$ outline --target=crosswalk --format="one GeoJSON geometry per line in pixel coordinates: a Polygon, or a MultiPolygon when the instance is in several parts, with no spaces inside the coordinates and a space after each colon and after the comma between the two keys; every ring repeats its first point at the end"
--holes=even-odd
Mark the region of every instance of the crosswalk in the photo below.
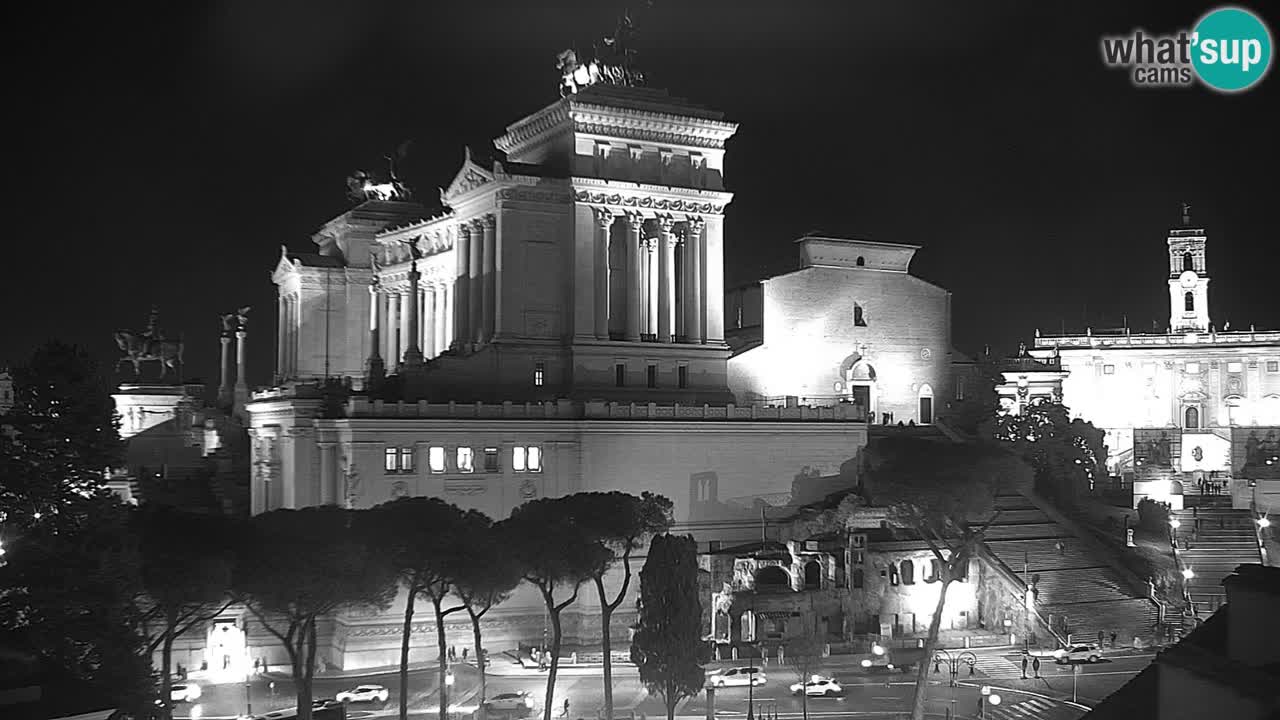
{"type": "Polygon", "coordinates": [[[1014,702],[1004,702],[997,706],[988,706],[984,715],[992,720],[1065,720],[1081,716],[1081,712],[1068,706],[1053,703],[1037,698],[1030,698],[1014,702]]]}
{"type": "Polygon", "coordinates": [[[978,654],[975,666],[976,670],[991,679],[1018,679],[1022,677],[1021,665],[1002,655],[978,654]]]}

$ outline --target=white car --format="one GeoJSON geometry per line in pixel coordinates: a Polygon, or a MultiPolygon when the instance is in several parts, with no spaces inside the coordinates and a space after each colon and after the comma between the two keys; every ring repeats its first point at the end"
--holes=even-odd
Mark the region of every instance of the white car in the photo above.
{"type": "Polygon", "coordinates": [[[739,667],[735,668],[725,668],[714,671],[707,677],[707,686],[717,688],[752,685],[757,686],[765,684],[767,677],[761,669],[753,667],[739,667]]]}
{"type": "Polygon", "coordinates": [[[502,693],[489,698],[484,704],[489,710],[523,713],[532,711],[535,706],[533,698],[525,691],[502,693]]]}
{"type": "Polygon", "coordinates": [[[809,696],[815,696],[834,697],[843,695],[843,687],[832,678],[823,676],[813,675],[808,682],[802,684],[797,682],[790,687],[791,692],[796,695],[803,693],[809,696]]]}
{"type": "Polygon", "coordinates": [[[360,685],[353,689],[337,693],[335,698],[338,702],[347,703],[372,702],[387,702],[389,698],[389,690],[382,685],[369,685],[360,685]]]}
{"type": "Polygon", "coordinates": [[[178,683],[171,685],[170,698],[170,703],[188,703],[193,702],[201,697],[202,692],[199,685],[192,683],[178,683]]]}
{"type": "Polygon", "coordinates": [[[1095,663],[1104,658],[1104,656],[1100,648],[1095,645],[1089,644],[1079,644],[1057,650],[1053,653],[1057,663],[1062,664],[1078,662],[1084,662],[1095,663]]]}

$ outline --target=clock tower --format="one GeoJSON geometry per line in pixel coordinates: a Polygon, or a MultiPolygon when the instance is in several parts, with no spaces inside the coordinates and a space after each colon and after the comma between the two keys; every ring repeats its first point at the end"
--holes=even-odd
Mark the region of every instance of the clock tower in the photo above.
{"type": "Polygon", "coordinates": [[[1209,280],[1206,263],[1206,237],[1204,228],[1191,227],[1189,214],[1190,206],[1183,204],[1182,226],[1171,230],[1167,239],[1169,263],[1170,319],[1170,333],[1187,333],[1208,332],[1210,324],[1208,309],[1208,288],[1209,280]]]}

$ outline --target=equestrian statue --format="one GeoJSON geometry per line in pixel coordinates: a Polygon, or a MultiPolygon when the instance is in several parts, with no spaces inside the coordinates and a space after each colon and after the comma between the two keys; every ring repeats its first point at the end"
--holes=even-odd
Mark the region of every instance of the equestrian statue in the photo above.
{"type": "Polygon", "coordinates": [[[114,332],[114,338],[119,348],[125,355],[117,364],[128,362],[133,365],[135,376],[141,377],[141,364],[146,361],[158,361],[161,365],[160,379],[164,380],[171,369],[178,376],[183,358],[184,343],[180,340],[168,340],[158,325],[158,312],[154,307],[150,315],[147,329],[141,332],[127,329],[114,332]]]}

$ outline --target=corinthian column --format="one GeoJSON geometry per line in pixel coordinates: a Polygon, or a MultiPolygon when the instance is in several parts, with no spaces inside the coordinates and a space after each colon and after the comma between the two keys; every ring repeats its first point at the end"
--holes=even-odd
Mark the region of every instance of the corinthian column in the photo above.
{"type": "Polygon", "coordinates": [[[424,353],[427,357],[435,357],[439,352],[437,342],[437,301],[438,297],[434,283],[425,289],[424,296],[424,335],[423,339],[424,353]]]}
{"type": "MultiPolygon", "coordinates": [[[[278,382],[286,373],[287,319],[287,301],[282,294],[278,299],[278,337],[276,377],[278,382]]],[[[225,368],[228,361],[224,356],[223,364],[225,368]]]]}
{"type": "Polygon", "coordinates": [[[633,342],[640,341],[640,311],[643,298],[641,279],[641,254],[643,250],[640,244],[640,234],[644,220],[639,215],[630,214],[625,217],[627,237],[626,245],[627,309],[625,340],[633,342]]]}
{"type": "Polygon", "coordinates": [[[687,280],[686,288],[687,294],[684,301],[685,321],[685,334],[689,343],[702,343],[704,335],[702,313],[702,265],[701,261],[702,237],[704,222],[701,218],[696,217],[688,220],[684,255],[687,280]]]}
{"type": "Polygon", "coordinates": [[[478,341],[484,343],[491,339],[495,328],[496,272],[496,217],[490,214],[482,217],[483,244],[482,248],[481,317],[481,325],[478,341]]]}
{"type": "Polygon", "coordinates": [[[660,281],[658,263],[658,238],[647,238],[645,242],[645,260],[646,282],[646,333],[651,339],[656,337],[658,333],[659,301],[660,281]]]}
{"type": "Polygon", "coordinates": [[[370,303],[370,354],[368,359],[367,376],[370,384],[376,384],[381,381],[385,374],[385,367],[381,354],[380,347],[381,341],[379,329],[379,317],[381,310],[381,295],[378,289],[378,281],[375,274],[373,284],[369,285],[370,303]]]}
{"type": "Polygon", "coordinates": [[[220,383],[218,396],[220,404],[229,405],[232,403],[232,389],[229,374],[230,352],[230,344],[232,340],[230,333],[224,331],[221,335],[221,364],[220,383]]]}
{"type": "Polygon", "coordinates": [[[406,347],[403,359],[403,365],[407,367],[417,367],[423,363],[423,356],[419,343],[419,315],[421,298],[420,285],[421,275],[417,268],[416,259],[411,262],[409,274],[409,289],[404,298],[407,308],[407,316],[405,324],[407,332],[406,347]]]}
{"type": "Polygon", "coordinates": [[[594,271],[595,309],[595,335],[597,339],[609,339],[609,330],[610,295],[609,288],[609,255],[610,229],[614,221],[613,213],[605,208],[595,208],[595,217],[597,222],[594,271]]]}
{"type": "Polygon", "coordinates": [[[470,335],[469,329],[470,313],[469,305],[470,295],[470,282],[469,267],[472,238],[471,227],[466,224],[460,224],[456,230],[457,234],[454,252],[457,259],[457,278],[450,296],[453,304],[452,341],[460,350],[464,348],[470,335]]]}
{"type": "Polygon", "coordinates": [[[399,304],[398,295],[393,291],[389,290],[387,294],[388,304],[387,323],[388,361],[394,366],[400,350],[399,337],[399,304]]]}
{"type": "Polygon", "coordinates": [[[478,220],[472,222],[472,227],[468,269],[469,296],[468,301],[468,332],[465,338],[467,342],[478,342],[482,333],[483,287],[481,275],[483,254],[483,223],[478,220]]]}
{"type": "Polygon", "coordinates": [[[660,235],[657,239],[658,265],[658,314],[657,333],[659,342],[671,343],[674,322],[674,297],[675,285],[673,276],[674,270],[675,237],[672,232],[674,221],[669,218],[659,218],[660,235]]]}

